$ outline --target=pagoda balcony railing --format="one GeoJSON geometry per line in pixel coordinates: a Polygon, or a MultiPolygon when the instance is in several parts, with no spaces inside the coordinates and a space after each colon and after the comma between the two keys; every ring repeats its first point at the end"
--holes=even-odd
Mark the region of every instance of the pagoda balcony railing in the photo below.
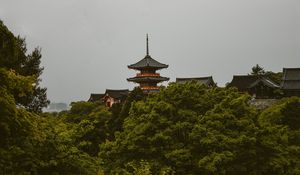
{"type": "Polygon", "coordinates": [[[137,73],[136,76],[139,77],[146,77],[150,76],[151,77],[156,77],[161,75],[158,73],[137,73]]]}
{"type": "Polygon", "coordinates": [[[159,87],[149,86],[144,86],[140,88],[143,90],[159,90],[159,87]]]}

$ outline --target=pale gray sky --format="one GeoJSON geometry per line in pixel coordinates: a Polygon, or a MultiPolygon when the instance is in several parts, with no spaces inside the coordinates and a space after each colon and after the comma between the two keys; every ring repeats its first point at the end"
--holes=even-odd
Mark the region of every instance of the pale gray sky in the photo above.
{"type": "Polygon", "coordinates": [[[145,35],[149,32],[150,55],[157,60],[170,65],[168,69],[161,71],[162,75],[170,77],[172,82],[177,77],[189,77],[213,75],[214,79],[220,86],[231,80],[233,74],[247,74],[253,65],[259,64],[268,70],[281,71],[283,67],[300,67],[300,0],[294,0],[84,0],[0,0],[0,17],[14,34],[26,37],[29,49],[39,46],[42,48],[42,64],[45,68],[42,78],[44,86],[48,87],[48,98],[54,102],[68,102],[88,99],[90,93],[102,93],[107,88],[133,88],[134,84],[126,82],[126,78],[134,76],[136,72],[128,69],[126,65],[134,63],[143,58],[145,54],[145,35]]]}

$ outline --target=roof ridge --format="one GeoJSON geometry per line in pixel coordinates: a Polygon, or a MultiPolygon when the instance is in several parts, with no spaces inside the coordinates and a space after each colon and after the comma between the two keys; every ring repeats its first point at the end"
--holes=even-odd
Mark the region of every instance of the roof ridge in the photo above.
{"type": "Polygon", "coordinates": [[[199,78],[203,79],[208,78],[212,78],[212,76],[206,76],[204,77],[194,77],[180,78],[176,77],[176,79],[201,79],[199,78]]]}
{"type": "Polygon", "coordinates": [[[283,68],[283,70],[300,70],[300,68],[283,68]]]}
{"type": "Polygon", "coordinates": [[[232,75],[235,77],[251,77],[249,76],[254,77],[260,77],[269,76],[267,75],[232,75]]]}
{"type": "Polygon", "coordinates": [[[133,64],[127,66],[128,68],[133,69],[139,69],[147,67],[151,67],[159,69],[166,68],[168,67],[168,65],[160,62],[156,60],[149,55],[146,55],[144,58],[137,62],[133,64]]]}
{"type": "Polygon", "coordinates": [[[106,91],[129,91],[129,89],[106,89],[106,91]]]}

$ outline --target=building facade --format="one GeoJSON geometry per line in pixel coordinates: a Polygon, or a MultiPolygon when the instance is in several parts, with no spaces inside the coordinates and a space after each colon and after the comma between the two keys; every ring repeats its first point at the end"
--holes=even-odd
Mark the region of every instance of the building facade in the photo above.
{"type": "Polygon", "coordinates": [[[194,81],[202,85],[209,86],[207,87],[212,87],[216,86],[216,83],[214,81],[212,76],[207,76],[209,77],[201,77],[185,78],[176,78],[176,83],[181,84],[183,84],[189,82],[194,81]]]}
{"type": "Polygon", "coordinates": [[[247,93],[255,97],[256,98],[263,99],[276,98],[281,94],[277,94],[277,89],[278,91],[281,87],[267,77],[266,76],[254,75],[233,75],[233,80],[229,83],[227,87],[235,87],[241,92],[247,93]]]}
{"type": "Polygon", "coordinates": [[[283,68],[283,77],[281,85],[281,89],[283,90],[285,96],[300,96],[300,68],[283,68]]]}
{"type": "Polygon", "coordinates": [[[106,89],[105,93],[103,94],[91,94],[91,95],[88,101],[93,102],[103,102],[107,107],[111,107],[115,104],[117,103],[121,103],[126,99],[130,92],[128,89],[117,89],[119,90],[111,89],[106,89]]]}

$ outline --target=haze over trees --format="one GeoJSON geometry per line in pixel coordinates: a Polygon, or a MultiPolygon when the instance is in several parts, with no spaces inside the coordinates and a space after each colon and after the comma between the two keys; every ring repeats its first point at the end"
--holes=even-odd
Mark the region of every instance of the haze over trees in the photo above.
{"type": "Polygon", "coordinates": [[[42,72],[40,65],[41,54],[39,48],[27,56],[26,52],[25,41],[15,36],[1,22],[0,39],[0,139],[0,174],[91,174],[134,174],[139,175],[166,174],[265,174],[275,175],[292,174],[300,174],[300,97],[283,98],[267,109],[258,109],[249,104],[250,96],[240,93],[234,88],[205,87],[193,82],[182,84],[172,83],[158,93],[146,95],[138,88],[132,91],[124,104],[117,104],[110,108],[101,103],[81,102],[72,102],[70,110],[57,113],[41,113],[40,109],[48,103],[46,97],[46,89],[39,94],[39,77],[42,72]]]}

